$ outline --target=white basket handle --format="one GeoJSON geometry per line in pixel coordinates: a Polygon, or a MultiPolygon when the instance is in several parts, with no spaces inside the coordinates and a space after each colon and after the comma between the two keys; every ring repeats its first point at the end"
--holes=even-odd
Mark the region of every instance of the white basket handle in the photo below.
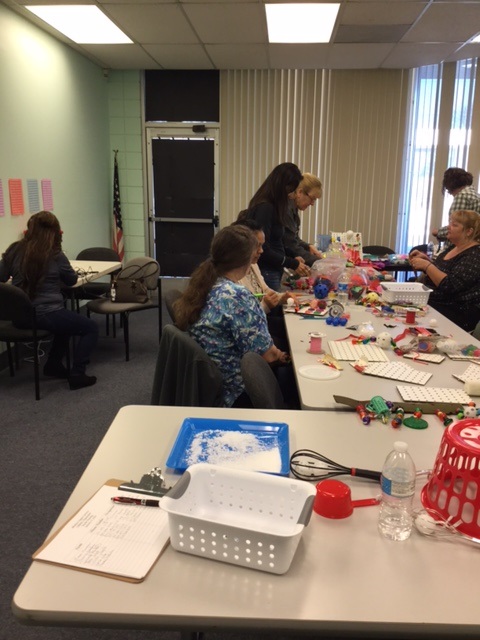
{"type": "Polygon", "coordinates": [[[302,524],[306,527],[310,520],[313,508],[313,504],[315,496],[311,496],[306,497],[305,503],[299,516],[297,522],[298,524],[302,524]]]}

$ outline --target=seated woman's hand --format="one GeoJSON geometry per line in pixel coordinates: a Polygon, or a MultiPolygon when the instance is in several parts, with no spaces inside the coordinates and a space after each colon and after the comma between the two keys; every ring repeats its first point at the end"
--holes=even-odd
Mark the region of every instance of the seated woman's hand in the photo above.
{"type": "Polygon", "coordinates": [[[414,258],[420,257],[425,259],[429,259],[428,258],[427,254],[416,249],[412,251],[411,251],[409,255],[409,260],[411,263],[411,259],[414,258]]]}
{"type": "Polygon", "coordinates": [[[263,295],[263,300],[270,310],[274,308],[280,304],[283,295],[273,290],[269,290],[263,295]]]}
{"type": "Polygon", "coordinates": [[[418,255],[420,256],[410,257],[409,261],[413,269],[420,271],[425,271],[432,262],[423,254],[418,255]]]}

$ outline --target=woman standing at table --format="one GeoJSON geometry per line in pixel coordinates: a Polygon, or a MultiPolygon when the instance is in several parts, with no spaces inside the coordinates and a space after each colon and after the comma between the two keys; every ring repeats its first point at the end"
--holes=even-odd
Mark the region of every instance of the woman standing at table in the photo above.
{"type": "Polygon", "coordinates": [[[187,288],[174,305],[176,325],[183,330],[188,330],[191,336],[198,342],[220,369],[223,377],[224,406],[248,406],[248,399],[246,395],[240,368],[241,359],[245,353],[252,351],[258,353],[269,363],[287,362],[287,355],[275,346],[269,333],[265,314],[252,293],[239,283],[249,270],[252,258],[258,247],[257,238],[251,230],[242,225],[233,225],[220,230],[214,237],[209,258],[199,265],[190,278],[187,288]]]}
{"type": "Polygon", "coordinates": [[[416,250],[410,254],[409,259],[413,268],[425,272],[424,284],[433,289],[429,299],[430,305],[466,331],[472,331],[480,320],[480,217],[475,211],[461,210],[451,213],[447,234],[447,238],[451,245],[441,253],[432,261],[426,254],[416,250]]]}
{"type": "MultiPolygon", "coordinates": [[[[53,213],[42,211],[29,217],[26,232],[23,239],[10,245],[3,255],[0,264],[0,281],[5,282],[12,277],[12,284],[20,288],[27,294],[35,309],[37,328],[50,331],[54,336],[48,358],[44,366],[44,374],[51,377],[67,379],[71,390],[75,390],[95,384],[97,377],[86,375],[85,370],[91,353],[98,339],[98,327],[93,320],[65,308],[62,289],[75,284],[78,277],[61,248],[62,234],[58,220],[53,213]],[[63,363],[71,336],[78,336],[74,352],[72,368],[69,374],[63,363]]],[[[27,318],[24,326],[18,328],[30,328],[27,318]]]]}
{"type": "Polygon", "coordinates": [[[309,274],[309,270],[303,258],[292,255],[292,252],[284,247],[283,241],[289,205],[302,178],[301,170],[294,164],[287,162],[275,167],[252,198],[246,211],[242,212],[241,217],[251,218],[257,221],[263,229],[265,236],[265,242],[262,255],[259,260],[258,265],[269,288],[280,292],[284,268],[290,268],[300,276],[309,274]]]}

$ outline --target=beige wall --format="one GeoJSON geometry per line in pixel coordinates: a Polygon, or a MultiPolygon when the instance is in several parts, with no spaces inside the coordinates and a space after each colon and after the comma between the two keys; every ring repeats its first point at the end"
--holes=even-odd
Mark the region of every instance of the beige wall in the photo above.
{"type": "Polygon", "coordinates": [[[324,196],[309,213],[303,215],[302,238],[313,242],[317,234],[350,229],[361,231],[365,242],[395,246],[408,88],[408,72],[403,70],[307,71],[278,70],[274,71],[226,71],[221,73],[221,127],[220,214],[222,225],[231,222],[240,210],[246,207],[250,198],[272,168],[280,162],[293,161],[302,169],[318,175],[324,184],[324,196]]]}

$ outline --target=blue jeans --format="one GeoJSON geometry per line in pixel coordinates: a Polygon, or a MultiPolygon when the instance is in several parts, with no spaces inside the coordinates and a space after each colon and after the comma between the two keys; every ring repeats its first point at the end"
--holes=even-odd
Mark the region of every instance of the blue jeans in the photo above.
{"type": "Polygon", "coordinates": [[[262,269],[261,273],[266,283],[269,288],[275,291],[281,291],[281,282],[283,275],[283,270],[266,269],[262,269]]]}
{"type": "Polygon", "coordinates": [[[90,355],[98,341],[98,326],[92,319],[66,309],[61,309],[38,317],[37,322],[37,327],[52,332],[54,336],[48,358],[50,362],[60,364],[67,353],[70,337],[79,336],[74,348],[73,361],[70,373],[76,375],[85,373],[86,366],[89,362],[90,355]]]}

